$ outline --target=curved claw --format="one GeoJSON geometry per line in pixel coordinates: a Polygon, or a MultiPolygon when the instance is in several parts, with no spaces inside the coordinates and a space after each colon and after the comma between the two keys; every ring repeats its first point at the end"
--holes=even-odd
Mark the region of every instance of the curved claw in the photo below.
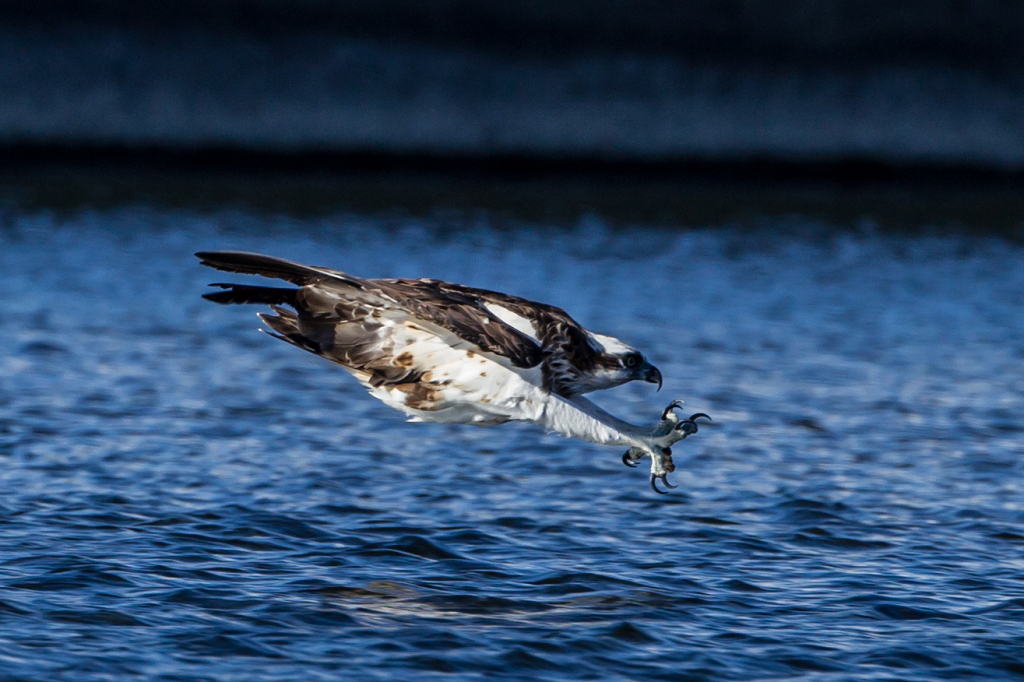
{"type": "Polygon", "coordinates": [[[695,420],[702,417],[711,420],[710,416],[703,413],[696,413],[689,418],[679,422],[674,428],[678,431],[682,431],[686,437],[693,434],[698,431],[698,424],[695,420]]]}
{"type": "Polygon", "coordinates": [[[660,494],[668,494],[667,492],[659,489],[656,484],[656,481],[659,477],[652,473],[650,476],[650,485],[652,489],[656,492],[660,494]]]}
{"type": "Polygon", "coordinates": [[[679,486],[670,484],[667,479],[667,473],[661,475],[660,478],[665,486],[668,488],[672,489],[679,488],[677,487],[679,486]]]}
{"type": "Polygon", "coordinates": [[[663,411],[661,419],[663,420],[667,419],[672,410],[683,406],[683,401],[679,400],[673,400],[663,411]]]}
{"type": "Polygon", "coordinates": [[[635,468],[638,466],[630,455],[628,451],[623,454],[622,459],[623,464],[631,468],[635,468]]]}
{"type": "Polygon", "coordinates": [[[685,437],[691,435],[698,431],[697,423],[691,420],[682,420],[674,427],[678,431],[682,431],[685,437]]]}

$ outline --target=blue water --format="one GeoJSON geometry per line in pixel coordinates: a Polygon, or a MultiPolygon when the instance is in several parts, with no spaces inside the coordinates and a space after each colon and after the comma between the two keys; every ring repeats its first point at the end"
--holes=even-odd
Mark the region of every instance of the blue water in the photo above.
{"type": "Polygon", "coordinates": [[[1024,248],[997,239],[852,233],[800,221],[766,220],[760,231],[609,229],[595,219],[568,226],[345,216],[306,221],[246,214],[125,209],[58,216],[44,212],[6,213],[0,227],[0,680],[443,680],[991,680],[1024,678],[1024,248]],[[666,390],[633,384],[604,394],[602,404],[628,419],[651,422],[672,397],[716,419],[675,449],[677,489],[662,497],[648,489],[646,471],[622,467],[619,450],[571,441],[516,424],[488,429],[406,423],[334,366],[256,332],[255,307],[218,307],[199,299],[208,282],[234,278],[199,267],[191,252],[215,247],[254,250],[349,270],[362,276],[429,276],[512,292],[563,306],[590,328],[616,335],[647,351],[666,377],[666,390]]]}

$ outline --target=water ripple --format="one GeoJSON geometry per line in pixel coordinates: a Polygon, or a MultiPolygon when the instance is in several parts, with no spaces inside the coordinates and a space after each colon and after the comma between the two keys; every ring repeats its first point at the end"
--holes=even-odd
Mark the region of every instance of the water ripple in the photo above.
{"type": "Polygon", "coordinates": [[[993,240],[842,234],[806,241],[779,232],[610,230],[591,220],[575,228],[456,228],[421,221],[344,216],[305,223],[239,214],[204,215],[127,209],[73,216],[15,215],[0,228],[0,281],[6,294],[0,321],[0,544],[1,613],[4,673],[9,679],[278,681],[355,679],[992,680],[1024,677],[1024,506],[1021,501],[1024,394],[1024,264],[1019,246],[993,240]],[[192,250],[227,247],[265,251],[378,276],[439,276],[559,303],[591,327],[621,336],[648,351],[667,377],[669,397],[629,385],[598,399],[627,418],[649,421],[672,396],[717,419],[677,449],[673,495],[655,497],[642,474],[622,468],[616,452],[513,425],[491,429],[405,424],[336,369],[255,333],[252,310],[210,307],[198,298],[210,276],[194,265],[192,250]]]}

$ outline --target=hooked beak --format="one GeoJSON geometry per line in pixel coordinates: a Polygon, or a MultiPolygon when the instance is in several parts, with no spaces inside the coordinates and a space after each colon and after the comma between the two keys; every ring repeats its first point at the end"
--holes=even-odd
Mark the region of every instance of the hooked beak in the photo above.
{"type": "Polygon", "coordinates": [[[662,376],[659,370],[655,366],[648,364],[645,369],[643,375],[643,380],[650,383],[658,383],[658,391],[660,391],[662,387],[662,376]]]}

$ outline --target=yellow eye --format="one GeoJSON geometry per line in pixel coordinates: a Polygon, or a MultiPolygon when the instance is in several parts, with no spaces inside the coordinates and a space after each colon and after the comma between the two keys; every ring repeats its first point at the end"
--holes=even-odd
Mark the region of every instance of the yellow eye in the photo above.
{"type": "Polygon", "coordinates": [[[630,368],[634,368],[639,364],[640,360],[639,356],[635,354],[629,354],[624,359],[624,363],[625,367],[630,368]]]}

